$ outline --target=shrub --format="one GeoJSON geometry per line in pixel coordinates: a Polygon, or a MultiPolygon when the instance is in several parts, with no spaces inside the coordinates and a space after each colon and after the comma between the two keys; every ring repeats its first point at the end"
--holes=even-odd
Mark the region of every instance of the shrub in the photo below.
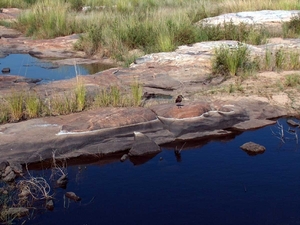
{"type": "Polygon", "coordinates": [[[223,45],[218,48],[215,49],[215,56],[212,60],[213,68],[213,74],[220,74],[226,76],[230,75],[233,76],[238,75],[239,72],[241,76],[243,73],[252,72],[256,67],[256,66],[255,62],[250,59],[249,51],[246,45],[239,43],[236,47],[232,48],[230,48],[227,46],[223,45]]]}

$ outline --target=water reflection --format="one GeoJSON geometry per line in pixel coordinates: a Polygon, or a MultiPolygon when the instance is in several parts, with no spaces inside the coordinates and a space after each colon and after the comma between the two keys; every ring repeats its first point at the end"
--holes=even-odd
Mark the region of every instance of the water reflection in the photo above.
{"type": "Polygon", "coordinates": [[[77,65],[77,71],[73,65],[63,65],[59,66],[48,61],[43,60],[39,59],[33,57],[28,54],[11,54],[0,59],[0,72],[4,68],[10,68],[10,72],[4,74],[9,74],[22,76],[28,78],[37,79],[41,79],[45,82],[68,79],[75,77],[78,74],[82,75],[93,74],[104,70],[112,67],[112,65],[96,63],[90,64],[81,65],[77,65]]]}
{"type": "MultiPolygon", "coordinates": [[[[280,119],[284,132],[285,144],[271,132],[278,133],[278,129],[275,124],[258,130],[249,131],[233,136],[231,140],[220,141],[198,140],[193,143],[176,143],[177,148],[180,152],[180,159],[175,154],[171,144],[160,153],[147,160],[138,166],[128,160],[122,163],[118,160],[124,153],[107,158],[96,157],[91,161],[87,161],[68,162],[68,172],[69,182],[66,190],[55,189],[54,211],[36,215],[34,219],[27,220],[26,224],[55,224],[59,221],[66,224],[100,224],[122,224],[126,223],[135,224],[200,224],[204,225],[219,224],[237,225],[242,224],[250,225],[257,224],[297,224],[300,220],[300,196],[299,192],[300,182],[299,176],[300,166],[300,154],[299,147],[287,132],[289,127],[285,119],[280,119]],[[267,149],[264,153],[251,158],[241,150],[239,146],[250,141],[264,145],[267,149]],[[64,208],[63,195],[69,191],[73,191],[81,197],[81,202],[69,202],[68,208],[64,208]],[[198,146],[193,148],[188,146],[198,146]]],[[[46,177],[50,175],[50,170],[43,170],[37,171],[46,177]]],[[[295,127],[295,132],[299,132],[299,128],[295,127]]]]}

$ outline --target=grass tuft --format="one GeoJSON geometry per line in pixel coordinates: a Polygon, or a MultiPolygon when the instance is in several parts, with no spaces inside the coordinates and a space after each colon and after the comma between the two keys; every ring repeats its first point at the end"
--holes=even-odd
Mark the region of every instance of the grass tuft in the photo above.
{"type": "Polygon", "coordinates": [[[220,74],[224,76],[231,76],[242,75],[246,73],[251,73],[256,67],[256,63],[250,58],[249,51],[246,45],[240,43],[235,47],[231,48],[228,46],[223,45],[218,48],[215,49],[215,56],[212,60],[213,70],[213,74],[220,74]]]}
{"type": "Polygon", "coordinates": [[[23,116],[24,104],[24,93],[22,92],[13,91],[6,99],[9,109],[10,121],[13,122],[17,122],[21,120],[23,116]]]}
{"type": "Polygon", "coordinates": [[[285,79],[285,86],[290,87],[295,87],[299,85],[300,83],[300,75],[298,74],[290,74],[292,75],[287,75],[285,79]]]}

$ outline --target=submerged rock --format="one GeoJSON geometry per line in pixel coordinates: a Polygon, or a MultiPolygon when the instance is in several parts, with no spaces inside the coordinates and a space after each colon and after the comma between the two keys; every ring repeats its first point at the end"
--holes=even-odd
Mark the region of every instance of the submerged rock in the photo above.
{"type": "Polygon", "coordinates": [[[121,158],[120,161],[123,162],[127,160],[128,158],[128,154],[124,154],[121,158]]]}
{"type": "Polygon", "coordinates": [[[287,122],[289,125],[293,126],[297,127],[295,126],[300,126],[300,124],[297,122],[291,119],[288,119],[287,122]]]}
{"type": "Polygon", "coordinates": [[[250,155],[252,155],[261,154],[265,152],[266,148],[263,146],[253,142],[248,142],[239,147],[250,155]]]}
{"type": "Polygon", "coordinates": [[[2,161],[0,164],[0,172],[4,172],[7,166],[9,166],[9,163],[6,161],[2,161]]]}
{"type": "Polygon", "coordinates": [[[51,211],[54,209],[54,203],[52,199],[48,200],[47,200],[46,204],[46,208],[51,211]]]}
{"type": "Polygon", "coordinates": [[[81,201],[81,198],[78,196],[73,192],[66,192],[65,195],[66,197],[72,200],[77,201],[81,201]]]}

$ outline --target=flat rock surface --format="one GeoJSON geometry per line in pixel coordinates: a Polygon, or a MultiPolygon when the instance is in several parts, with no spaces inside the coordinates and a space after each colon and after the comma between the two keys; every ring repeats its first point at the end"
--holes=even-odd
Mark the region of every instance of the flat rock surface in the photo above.
{"type": "Polygon", "coordinates": [[[271,23],[275,23],[282,24],[280,23],[289,21],[300,13],[300,10],[262,10],[260,11],[249,11],[223,14],[218,16],[207,18],[201,21],[202,22],[212,25],[215,25],[232,22],[234,24],[238,24],[242,23],[246,24],[261,25],[271,23]]]}

